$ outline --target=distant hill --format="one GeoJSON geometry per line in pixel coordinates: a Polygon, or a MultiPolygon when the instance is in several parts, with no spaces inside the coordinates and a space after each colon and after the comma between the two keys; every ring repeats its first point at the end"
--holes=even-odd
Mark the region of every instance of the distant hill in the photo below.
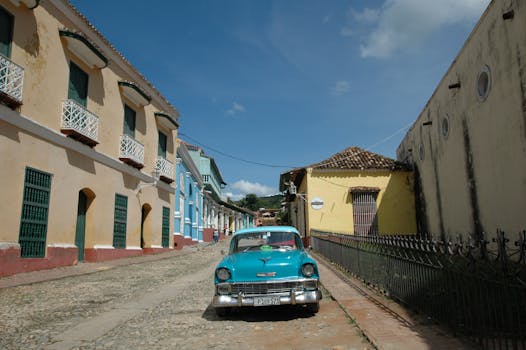
{"type": "Polygon", "coordinates": [[[259,208],[274,209],[278,209],[281,207],[281,203],[283,199],[283,195],[280,194],[271,196],[259,197],[253,194],[248,194],[246,197],[234,203],[239,206],[256,212],[259,208]]]}
{"type": "Polygon", "coordinates": [[[264,197],[258,197],[260,206],[258,207],[260,208],[273,209],[278,209],[281,207],[281,203],[283,199],[283,195],[279,194],[277,195],[270,196],[264,197]]]}

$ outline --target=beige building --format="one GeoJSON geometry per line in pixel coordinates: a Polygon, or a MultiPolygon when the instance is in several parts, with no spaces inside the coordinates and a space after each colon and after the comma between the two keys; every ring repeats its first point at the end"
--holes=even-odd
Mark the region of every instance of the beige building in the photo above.
{"type": "Polygon", "coordinates": [[[0,169],[1,191],[4,202],[0,215],[0,275],[73,264],[80,260],[95,261],[166,250],[173,245],[173,188],[178,112],[67,0],[0,0],[0,151],[2,163],[0,169]]]}
{"type": "Polygon", "coordinates": [[[288,171],[280,175],[280,191],[286,191],[286,200],[289,204],[289,217],[291,222],[306,238],[314,231],[366,236],[416,234],[413,188],[413,173],[402,164],[392,159],[355,147],[350,147],[319,163],[288,171]]]}
{"type": "Polygon", "coordinates": [[[436,237],[453,238],[460,234],[466,239],[471,233],[476,240],[485,236],[490,242],[497,229],[504,230],[513,241],[517,239],[518,232],[526,228],[526,2],[519,0],[494,0],[490,4],[419,116],[404,138],[397,151],[398,159],[411,164],[415,171],[418,225],[420,232],[428,232],[436,237]]]}

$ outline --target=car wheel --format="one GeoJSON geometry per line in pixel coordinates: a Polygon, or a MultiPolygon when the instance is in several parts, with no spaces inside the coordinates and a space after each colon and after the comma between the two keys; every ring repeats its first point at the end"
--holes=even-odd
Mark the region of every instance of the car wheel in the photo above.
{"type": "Polygon", "coordinates": [[[314,314],[318,313],[320,306],[319,307],[319,302],[315,303],[311,303],[307,304],[307,311],[310,313],[314,314]]]}
{"type": "Polygon", "coordinates": [[[216,307],[215,309],[216,315],[220,317],[224,317],[228,316],[231,312],[230,308],[226,307],[216,307]]]}

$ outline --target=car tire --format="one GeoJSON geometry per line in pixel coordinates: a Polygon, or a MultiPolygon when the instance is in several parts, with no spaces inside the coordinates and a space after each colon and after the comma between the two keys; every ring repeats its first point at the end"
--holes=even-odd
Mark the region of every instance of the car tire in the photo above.
{"type": "Polygon", "coordinates": [[[231,312],[231,309],[227,307],[216,307],[215,309],[216,315],[220,317],[224,317],[228,316],[231,312]]]}
{"type": "Polygon", "coordinates": [[[307,309],[308,312],[314,314],[318,313],[320,307],[319,302],[315,303],[310,303],[306,305],[307,309]]]}

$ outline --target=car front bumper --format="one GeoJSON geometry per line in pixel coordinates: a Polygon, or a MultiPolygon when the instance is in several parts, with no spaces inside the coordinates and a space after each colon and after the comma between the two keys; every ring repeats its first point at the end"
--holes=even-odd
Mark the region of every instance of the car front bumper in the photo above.
{"type": "Polygon", "coordinates": [[[215,295],[211,304],[215,307],[232,307],[253,306],[255,305],[254,300],[259,297],[279,297],[280,305],[290,305],[316,303],[323,298],[320,290],[297,291],[293,290],[287,293],[255,295],[246,295],[242,293],[235,295],[215,295]]]}

